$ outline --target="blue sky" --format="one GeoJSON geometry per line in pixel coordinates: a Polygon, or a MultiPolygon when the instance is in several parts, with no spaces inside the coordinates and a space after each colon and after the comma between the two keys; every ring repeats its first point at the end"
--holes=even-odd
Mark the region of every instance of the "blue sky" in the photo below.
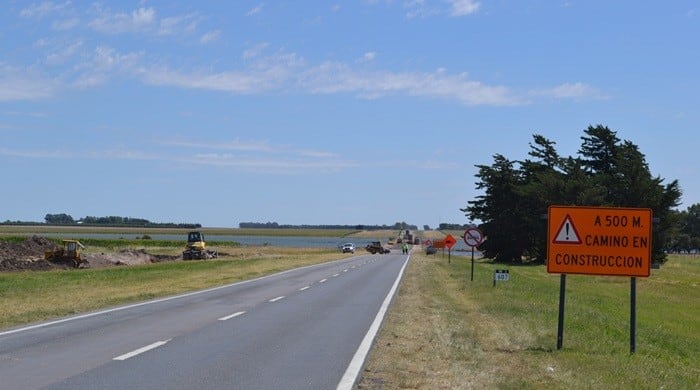
{"type": "Polygon", "coordinates": [[[298,1],[4,1],[0,7],[0,168],[4,180],[0,220],[42,221],[46,213],[67,213],[75,217],[112,215],[145,218],[158,222],[199,222],[206,226],[237,227],[239,222],[277,222],[283,224],[389,224],[404,221],[418,226],[469,222],[459,210],[480,193],[475,189],[476,164],[491,164],[497,152],[513,160],[524,159],[535,132],[555,141],[560,155],[575,155],[588,125],[604,124],[641,148],[654,175],[679,182],[684,192],[681,210],[700,201],[698,155],[700,119],[700,6],[699,2],[418,0],[298,1]]]}

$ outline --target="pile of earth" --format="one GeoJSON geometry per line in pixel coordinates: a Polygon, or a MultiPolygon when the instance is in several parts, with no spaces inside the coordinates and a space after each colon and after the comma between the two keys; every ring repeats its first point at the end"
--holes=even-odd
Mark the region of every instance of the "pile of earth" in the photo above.
{"type": "MultiPolygon", "coordinates": [[[[71,268],[68,264],[50,262],[44,259],[44,252],[58,249],[58,245],[45,237],[33,236],[22,242],[0,241],[0,272],[31,270],[46,270],[71,268]]],[[[177,260],[181,256],[176,256],[149,254],[142,249],[129,249],[111,253],[83,253],[83,258],[87,260],[91,268],[96,268],[120,265],[131,265],[152,263],[177,260]]]]}
{"type": "Polygon", "coordinates": [[[143,249],[125,249],[114,253],[95,253],[83,255],[84,257],[90,264],[92,268],[104,266],[117,265],[132,265],[154,263],[166,261],[173,261],[181,258],[181,256],[177,256],[150,254],[143,249]]]}
{"type": "Polygon", "coordinates": [[[44,251],[52,251],[58,248],[55,243],[43,237],[33,236],[20,243],[12,242],[0,241],[0,271],[33,270],[48,270],[58,268],[65,268],[65,265],[58,265],[51,263],[44,259],[44,251]]]}

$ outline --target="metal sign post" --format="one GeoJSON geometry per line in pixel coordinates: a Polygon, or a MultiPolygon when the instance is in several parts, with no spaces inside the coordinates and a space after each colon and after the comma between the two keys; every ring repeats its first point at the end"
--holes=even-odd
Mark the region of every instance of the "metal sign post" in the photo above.
{"type": "Polygon", "coordinates": [[[471,281],[475,280],[474,279],[474,249],[480,245],[483,241],[484,236],[482,232],[477,228],[468,228],[463,235],[463,239],[466,245],[471,247],[471,281]]]}
{"type": "Polygon", "coordinates": [[[452,262],[451,261],[451,248],[456,244],[456,240],[452,235],[448,234],[445,238],[444,240],[445,244],[448,248],[448,263],[452,262]]]}

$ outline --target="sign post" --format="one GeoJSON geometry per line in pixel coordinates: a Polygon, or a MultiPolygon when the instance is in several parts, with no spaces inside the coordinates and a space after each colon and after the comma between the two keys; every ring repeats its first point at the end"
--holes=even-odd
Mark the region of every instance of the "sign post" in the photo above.
{"type": "Polygon", "coordinates": [[[451,261],[451,249],[456,243],[456,239],[451,235],[449,234],[445,237],[444,242],[446,247],[447,245],[448,249],[448,263],[452,262],[451,261]]]}
{"type": "Polygon", "coordinates": [[[471,247],[471,282],[474,278],[474,249],[480,245],[483,241],[484,236],[482,232],[477,228],[468,228],[465,232],[463,236],[464,241],[467,246],[471,247]]]}
{"type": "Polygon", "coordinates": [[[509,270],[500,270],[496,269],[498,270],[494,270],[493,283],[493,287],[495,287],[498,280],[499,281],[508,281],[509,279],[509,270]]]}
{"type": "Polygon", "coordinates": [[[566,273],[617,276],[631,276],[630,352],[635,353],[636,313],[636,277],[649,277],[651,267],[652,212],[650,209],[630,208],[580,207],[550,206],[548,213],[547,272],[561,274],[559,318],[557,345],[557,349],[561,349],[563,344],[563,331],[566,273]]]}

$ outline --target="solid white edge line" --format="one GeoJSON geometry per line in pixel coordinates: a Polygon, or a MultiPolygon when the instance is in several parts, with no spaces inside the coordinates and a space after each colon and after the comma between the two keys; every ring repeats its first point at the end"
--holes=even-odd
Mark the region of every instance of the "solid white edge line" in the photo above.
{"type": "MultiPolygon", "coordinates": [[[[269,278],[304,269],[334,263],[332,262],[325,262],[327,263],[314,264],[256,278],[216,287],[182,294],[133,304],[99,311],[52,321],[37,324],[10,330],[6,331],[0,332],[0,337],[12,334],[59,324],[71,321],[88,318],[101,315],[142,306],[169,301],[228,288],[269,278]]],[[[348,259],[341,259],[336,262],[346,261],[348,259]]]]}
{"type": "Polygon", "coordinates": [[[154,343],[135,350],[131,352],[113,358],[113,360],[123,361],[143,353],[161,346],[167,343],[173,339],[167,339],[169,340],[159,341],[154,343]]]}
{"type": "Polygon", "coordinates": [[[285,296],[279,296],[275,298],[269,300],[268,302],[272,303],[276,302],[285,298],[285,296]]]}
{"type": "Polygon", "coordinates": [[[241,312],[237,312],[230,315],[219,318],[218,320],[223,321],[225,321],[239,316],[245,314],[245,311],[239,311],[241,312]]]}
{"type": "Polygon", "coordinates": [[[374,320],[352,359],[337,387],[338,390],[351,390],[356,382],[378,331],[399,284],[410,257],[410,254],[405,261],[392,287],[383,302],[374,320]]]}

